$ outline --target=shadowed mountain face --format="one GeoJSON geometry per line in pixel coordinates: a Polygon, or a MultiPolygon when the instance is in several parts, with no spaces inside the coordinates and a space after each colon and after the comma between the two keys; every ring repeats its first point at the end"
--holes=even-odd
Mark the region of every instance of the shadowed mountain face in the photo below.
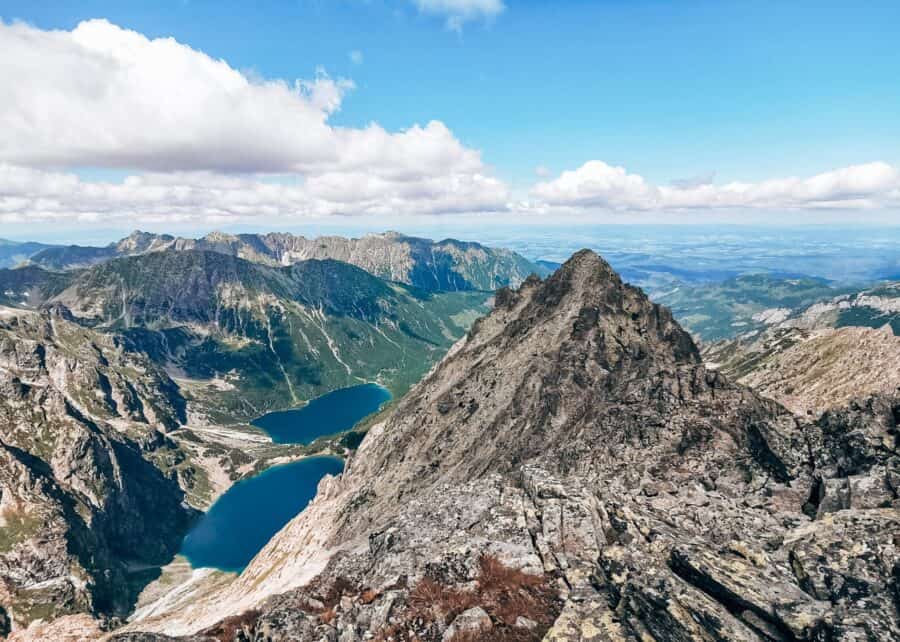
{"type": "Polygon", "coordinates": [[[131,610],[141,578],[129,576],[129,565],[145,566],[164,563],[174,554],[195,512],[183,503],[184,495],[176,480],[183,473],[193,475],[182,451],[164,432],[184,422],[184,401],[174,383],[142,355],[127,353],[113,337],[95,333],[65,319],[58,311],[32,312],[0,308],[0,607],[7,621],[20,628],[35,620],[82,612],[124,616],[131,610]]]}
{"type": "Polygon", "coordinates": [[[476,291],[433,293],[376,278],[361,268],[335,260],[309,260],[282,267],[263,265],[218,252],[172,249],[111,260],[89,268],[59,273],[32,267],[0,271],[0,290],[15,294],[9,302],[37,307],[62,304],[80,324],[122,334],[130,350],[142,351],[181,379],[216,383],[212,391],[196,387],[199,411],[224,419],[252,419],[269,410],[289,407],[336,388],[377,379],[398,395],[407,390],[466,330],[473,319],[486,310],[487,293],[476,291]]]}
{"type": "Polygon", "coordinates": [[[215,252],[270,266],[283,266],[311,259],[335,259],[355,265],[382,279],[404,283],[429,291],[493,290],[507,285],[517,285],[533,272],[543,274],[545,269],[508,250],[488,248],[479,244],[448,239],[439,242],[393,233],[375,234],[356,239],[333,236],[309,239],[284,233],[230,235],[215,232],[197,240],[137,232],[130,236],[106,247],[69,246],[49,248],[32,256],[31,263],[52,270],[63,270],[87,267],[115,258],[165,250],[195,250],[215,252]]]}
{"type": "Polygon", "coordinates": [[[684,639],[764,640],[889,639],[900,634],[896,602],[897,548],[896,440],[900,401],[883,397],[805,425],[787,411],[702,365],[696,346],[668,312],[622,281],[598,255],[582,250],[544,282],[529,278],[518,291],[500,291],[495,309],[370,431],[340,477],[322,483],[317,499],[272,540],[228,588],[194,593],[165,613],[129,625],[134,630],[187,634],[204,628],[213,637],[234,626],[275,639],[441,639],[662,640],[684,639]],[[216,624],[226,612],[237,617],[216,624]]]}

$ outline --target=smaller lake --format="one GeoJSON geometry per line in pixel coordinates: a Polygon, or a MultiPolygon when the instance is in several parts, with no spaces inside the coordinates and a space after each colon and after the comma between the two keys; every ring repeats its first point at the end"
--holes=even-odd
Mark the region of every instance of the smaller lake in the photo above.
{"type": "Polygon", "coordinates": [[[350,429],[361,420],[379,409],[383,404],[391,399],[391,393],[385,388],[375,383],[369,383],[336,390],[314,399],[301,408],[269,413],[250,423],[265,430],[275,443],[292,443],[309,444],[318,437],[336,434],[350,429]]]}
{"type": "Polygon", "coordinates": [[[249,562],[280,529],[305,508],[315,495],[318,483],[325,474],[338,475],[343,469],[343,460],[330,456],[316,456],[271,468],[251,478],[238,482],[222,495],[198,521],[184,539],[180,553],[187,557],[193,568],[212,567],[227,571],[240,572],[249,562]]]}

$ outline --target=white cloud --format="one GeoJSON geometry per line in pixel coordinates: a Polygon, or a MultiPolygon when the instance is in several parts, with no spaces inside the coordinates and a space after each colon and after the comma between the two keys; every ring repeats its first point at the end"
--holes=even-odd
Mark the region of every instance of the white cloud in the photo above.
{"type": "Polygon", "coordinates": [[[328,121],[354,83],[330,77],[319,68],[313,80],[283,81],[254,81],[227,64],[169,38],[152,39],[98,19],[80,23],[73,31],[45,31],[21,24],[0,24],[0,78],[0,161],[39,167],[115,167],[156,171],[317,172],[359,168],[362,157],[380,173],[399,172],[388,164],[401,160],[400,173],[409,170],[403,152],[413,146],[418,151],[416,173],[471,171],[480,167],[479,152],[463,147],[443,124],[435,122],[392,134],[373,124],[363,129],[334,128],[328,121]]]}
{"type": "Polygon", "coordinates": [[[150,39],[102,20],[90,20],[69,31],[46,31],[22,24],[0,24],[0,165],[0,210],[7,219],[27,217],[51,218],[63,215],[105,217],[124,211],[134,216],[204,216],[211,211],[222,216],[253,216],[263,211],[289,216],[374,213],[395,208],[393,213],[478,211],[504,209],[508,197],[506,186],[488,173],[478,151],[464,146],[442,122],[434,121],[392,133],[373,123],[363,128],[333,127],[328,121],[354,86],[351,80],[332,78],[321,68],[310,81],[257,80],[170,38],[150,39]],[[120,168],[137,172],[122,184],[84,182],[59,168],[120,168]],[[293,175],[293,186],[275,185],[263,177],[269,174],[293,175]]]}
{"type": "Polygon", "coordinates": [[[480,19],[489,20],[494,18],[504,11],[506,7],[503,0],[413,0],[421,12],[445,17],[447,28],[459,31],[466,22],[480,19]]]}
{"type": "Polygon", "coordinates": [[[506,208],[507,188],[500,180],[480,175],[437,175],[409,181],[368,172],[331,172],[304,179],[277,180],[208,172],[156,173],[130,176],[118,183],[84,181],[74,174],[0,164],[0,223],[18,223],[44,221],[78,221],[108,224],[150,222],[258,222],[269,224],[332,216],[391,216],[401,214],[422,215],[498,211],[506,208]]]}
{"type": "Polygon", "coordinates": [[[348,53],[349,60],[354,64],[359,65],[364,62],[364,56],[362,52],[358,50],[353,50],[348,53]]]}
{"type": "Polygon", "coordinates": [[[576,169],[564,172],[554,180],[540,182],[534,186],[531,193],[536,202],[529,206],[535,208],[553,206],[585,211],[620,211],[732,209],[864,209],[900,204],[900,170],[883,162],[875,162],[847,167],[819,174],[805,179],[794,177],[774,179],[756,183],[732,182],[718,185],[709,180],[680,181],[668,186],[653,185],[637,174],[630,174],[622,167],[615,167],[594,159],[576,169]]]}

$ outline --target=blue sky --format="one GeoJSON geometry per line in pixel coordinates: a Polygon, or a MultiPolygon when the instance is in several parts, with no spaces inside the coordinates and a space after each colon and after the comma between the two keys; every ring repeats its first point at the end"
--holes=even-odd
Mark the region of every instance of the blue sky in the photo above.
{"type": "MultiPolygon", "coordinates": [[[[900,2],[743,2],[614,0],[537,2],[508,0],[498,16],[469,18],[460,28],[449,28],[447,15],[425,12],[412,0],[257,2],[178,0],[156,3],[92,0],[76,2],[0,2],[0,16],[8,23],[19,19],[41,30],[73,30],[82,19],[99,18],[150,38],[171,37],[256,79],[314,78],[317,68],[354,83],[328,118],[329,126],[362,129],[374,121],[390,133],[440,120],[462,146],[481,153],[482,169],[509,189],[508,201],[528,198],[536,181],[549,181],[594,159],[639,176],[651,185],[664,186],[680,180],[754,183],[787,177],[805,177],[877,161],[900,167],[900,2]]],[[[74,172],[86,180],[115,179],[143,168],[83,160],[40,168],[74,172]]],[[[598,199],[555,195],[554,206],[597,208],[598,199]]],[[[291,181],[305,172],[292,173],[261,177],[265,181],[291,181]]],[[[605,199],[601,204],[631,208],[635,200],[605,199]]],[[[894,202],[877,208],[883,223],[894,202]]]]}

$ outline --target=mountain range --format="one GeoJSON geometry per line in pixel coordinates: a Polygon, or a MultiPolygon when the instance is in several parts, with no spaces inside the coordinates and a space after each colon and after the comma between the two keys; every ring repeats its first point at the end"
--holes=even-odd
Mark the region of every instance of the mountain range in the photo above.
{"type": "MultiPolygon", "coordinates": [[[[889,377],[880,377],[900,352],[890,329],[834,328],[846,309],[887,310],[889,294],[855,293],[809,305],[802,291],[795,311],[767,315],[743,337],[700,347],[668,309],[649,300],[592,251],[580,251],[546,278],[530,275],[517,287],[437,291],[379,278],[363,268],[332,258],[269,263],[209,249],[162,247],[142,236],[133,240],[136,253],[61,271],[32,264],[0,273],[0,520],[0,627],[18,640],[106,637],[122,641],[203,640],[788,640],[891,639],[900,635],[897,540],[900,401],[889,377]],[[373,379],[391,388],[397,400],[372,420],[339,477],[324,477],[315,500],[271,539],[240,575],[194,573],[180,583],[161,585],[133,611],[140,590],[157,577],[193,520],[228,484],[276,461],[289,461],[309,450],[272,444],[245,422],[268,410],[296,406],[329,390],[373,379]],[[876,363],[873,377],[861,364],[876,363]]],[[[519,280],[514,268],[499,280],[519,280]]]]}
{"type": "Polygon", "coordinates": [[[64,270],[87,267],[112,259],[166,250],[194,250],[215,252],[270,266],[283,266],[310,259],[334,259],[355,265],[381,278],[406,284],[430,291],[490,290],[509,285],[517,285],[531,273],[545,274],[547,269],[508,250],[489,248],[479,244],[448,239],[438,242],[391,232],[367,235],[361,238],[330,236],[311,238],[284,233],[234,235],[215,232],[199,239],[191,239],[136,231],[129,236],[104,247],[81,246],[51,247],[34,253],[28,260],[31,264],[53,270],[64,270]]]}
{"type": "Polygon", "coordinates": [[[544,281],[529,278],[518,290],[500,290],[493,312],[477,321],[463,342],[372,427],[340,477],[323,480],[316,500],[272,539],[241,575],[223,588],[194,585],[112,639],[169,640],[153,631],[194,639],[487,640],[779,640],[892,639],[900,635],[897,601],[897,440],[900,398],[880,395],[809,421],[705,366],[695,343],[667,311],[621,280],[599,256],[583,250],[544,281]]]}
{"type": "Polygon", "coordinates": [[[401,394],[461,335],[481,311],[490,294],[479,291],[429,292],[378,278],[352,265],[331,259],[302,261],[283,267],[270,266],[211,251],[170,249],[110,260],[85,269],[54,272],[32,266],[0,271],[0,292],[8,293],[7,304],[25,301],[33,308],[60,304],[81,324],[121,334],[132,349],[144,352],[175,376],[194,381],[220,381],[206,410],[220,417],[251,419],[273,409],[289,407],[335,388],[374,379],[401,394]]]}

